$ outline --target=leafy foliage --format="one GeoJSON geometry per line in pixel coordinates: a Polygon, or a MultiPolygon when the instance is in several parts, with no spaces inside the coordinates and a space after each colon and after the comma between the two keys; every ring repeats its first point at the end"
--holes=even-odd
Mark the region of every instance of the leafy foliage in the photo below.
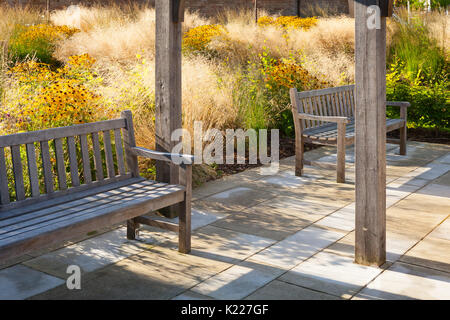
{"type": "Polygon", "coordinates": [[[34,57],[40,62],[50,64],[58,63],[52,56],[55,46],[56,41],[69,37],[80,30],[66,26],[55,26],[47,24],[39,24],[30,26],[16,25],[10,40],[9,47],[10,55],[17,61],[23,60],[27,58],[34,57]]]}

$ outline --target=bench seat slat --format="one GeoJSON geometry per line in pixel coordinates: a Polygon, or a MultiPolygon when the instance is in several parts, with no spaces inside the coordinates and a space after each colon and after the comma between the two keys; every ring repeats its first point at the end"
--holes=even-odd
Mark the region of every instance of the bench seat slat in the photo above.
{"type": "MultiPolygon", "coordinates": [[[[337,124],[335,123],[329,123],[329,124],[322,126],[304,130],[303,136],[315,140],[336,140],[338,135],[337,124]]],[[[387,119],[386,122],[387,131],[391,131],[399,128],[403,126],[405,122],[401,119],[387,119]]],[[[346,127],[346,139],[353,139],[355,134],[355,123],[353,119],[346,127]]]]}
{"type": "MultiPolygon", "coordinates": [[[[67,190],[63,191],[59,191],[56,193],[60,193],[60,196],[54,197],[50,197],[44,201],[35,202],[32,198],[26,206],[12,207],[9,205],[2,205],[0,208],[0,221],[32,212],[49,208],[51,208],[60,204],[79,199],[101,192],[107,191],[144,180],[144,178],[132,178],[129,174],[126,179],[116,178],[116,181],[108,183],[98,182],[93,182],[91,187],[84,186],[80,186],[76,193],[71,193],[67,190]]],[[[41,195],[41,199],[49,196],[41,195]]]]}
{"type": "Polygon", "coordinates": [[[158,188],[158,192],[143,195],[139,197],[135,196],[116,203],[110,206],[75,216],[69,217],[65,220],[50,224],[37,229],[0,240],[0,260],[11,255],[18,250],[24,253],[29,252],[35,248],[52,245],[71,238],[76,234],[92,231],[102,226],[115,224],[180,202],[184,200],[185,194],[185,190],[179,186],[168,186],[164,188],[158,188]]]}
{"type": "Polygon", "coordinates": [[[146,188],[151,187],[155,188],[161,186],[152,181],[143,180],[130,185],[123,185],[121,187],[88,195],[79,199],[58,204],[51,207],[41,209],[26,213],[19,216],[14,216],[0,221],[0,234],[13,229],[20,229],[20,227],[26,227],[42,220],[50,220],[54,217],[64,216],[65,211],[75,212],[84,210],[89,207],[101,204],[104,200],[109,201],[113,200],[108,198],[111,197],[126,196],[126,193],[134,191],[138,187],[146,188]]]}
{"type": "Polygon", "coordinates": [[[4,239],[16,236],[20,234],[28,232],[69,219],[109,207],[113,207],[120,203],[126,202],[146,196],[150,196],[162,192],[161,190],[165,191],[170,187],[166,184],[158,184],[156,183],[145,186],[147,185],[140,183],[134,187],[128,186],[128,190],[121,193],[108,195],[107,194],[99,195],[98,197],[94,196],[88,198],[85,204],[71,207],[54,213],[31,219],[18,223],[10,223],[9,225],[0,228],[0,241],[4,239]]]}

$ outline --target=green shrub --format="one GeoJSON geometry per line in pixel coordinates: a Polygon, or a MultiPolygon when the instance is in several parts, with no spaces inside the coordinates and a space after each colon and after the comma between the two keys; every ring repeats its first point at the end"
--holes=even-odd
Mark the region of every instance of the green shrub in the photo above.
{"type": "Polygon", "coordinates": [[[423,20],[418,16],[412,19],[410,23],[397,23],[398,27],[397,31],[393,34],[393,38],[390,53],[390,57],[392,61],[398,60],[402,61],[402,69],[406,76],[412,79],[420,73],[420,76],[426,80],[431,80],[436,75],[440,75],[447,64],[445,55],[443,51],[438,45],[435,39],[431,36],[429,31],[423,20]]]}
{"type": "MultiPolygon", "coordinates": [[[[447,69],[442,70],[440,74],[435,75],[435,78],[430,80],[424,80],[420,72],[412,79],[403,75],[401,65],[396,63],[391,66],[391,71],[387,76],[387,101],[409,101],[411,106],[408,110],[408,122],[414,126],[425,127],[432,127],[438,129],[450,129],[450,102],[448,78],[448,73],[447,69]]],[[[388,108],[387,115],[391,117],[398,116],[398,108],[388,108]]]]}
{"type": "MultiPolygon", "coordinates": [[[[393,35],[392,45],[389,54],[390,65],[388,69],[387,80],[387,99],[391,101],[408,101],[412,104],[408,111],[408,121],[410,125],[422,127],[449,128],[450,115],[449,102],[449,92],[448,75],[450,70],[449,62],[443,49],[439,47],[436,41],[431,35],[422,17],[418,15],[413,18],[410,23],[398,23],[397,31],[393,35]]],[[[398,116],[398,108],[388,108],[387,112],[390,117],[398,116]]]]}
{"type": "Polygon", "coordinates": [[[294,136],[294,128],[290,104],[290,97],[289,92],[290,88],[296,88],[300,91],[317,89],[329,85],[313,76],[297,62],[292,58],[279,60],[272,57],[266,52],[259,56],[260,60],[259,64],[254,63],[250,63],[245,71],[240,73],[235,97],[235,102],[240,108],[242,116],[246,128],[260,129],[265,128],[278,128],[284,136],[294,136]]]}
{"type": "Polygon", "coordinates": [[[40,24],[38,25],[25,26],[23,25],[16,25],[12,33],[9,44],[9,53],[15,61],[20,61],[29,58],[35,58],[40,62],[53,65],[57,65],[59,62],[52,57],[55,48],[55,44],[58,40],[69,37],[80,30],[66,26],[54,26],[46,24],[40,24]]]}

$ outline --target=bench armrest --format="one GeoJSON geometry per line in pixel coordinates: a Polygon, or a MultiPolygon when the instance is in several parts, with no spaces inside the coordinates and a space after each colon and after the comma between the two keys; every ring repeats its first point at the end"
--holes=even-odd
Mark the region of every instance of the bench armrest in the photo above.
{"type": "Polygon", "coordinates": [[[350,122],[348,118],[347,117],[337,116],[320,116],[303,113],[298,113],[298,118],[300,119],[307,120],[322,121],[327,122],[344,123],[348,123],[350,122]]]}
{"type": "Polygon", "coordinates": [[[406,108],[410,107],[411,104],[409,102],[403,101],[387,101],[386,104],[386,106],[404,107],[406,108]]]}
{"type": "Polygon", "coordinates": [[[130,150],[133,155],[152,159],[162,161],[171,162],[177,164],[192,165],[194,162],[194,156],[190,155],[169,153],[156,151],[140,147],[132,147],[130,150]]]}

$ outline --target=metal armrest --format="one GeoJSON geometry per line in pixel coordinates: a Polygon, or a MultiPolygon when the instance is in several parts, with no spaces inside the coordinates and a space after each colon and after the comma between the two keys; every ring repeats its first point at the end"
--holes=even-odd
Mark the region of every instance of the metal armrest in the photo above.
{"type": "Polygon", "coordinates": [[[303,113],[298,113],[298,118],[306,120],[321,121],[327,122],[344,123],[349,123],[350,121],[347,117],[337,116],[320,116],[303,113]]]}
{"type": "Polygon", "coordinates": [[[169,153],[156,151],[140,147],[134,147],[130,149],[133,155],[162,161],[171,162],[177,164],[192,165],[194,162],[194,156],[190,155],[169,153]]]}

